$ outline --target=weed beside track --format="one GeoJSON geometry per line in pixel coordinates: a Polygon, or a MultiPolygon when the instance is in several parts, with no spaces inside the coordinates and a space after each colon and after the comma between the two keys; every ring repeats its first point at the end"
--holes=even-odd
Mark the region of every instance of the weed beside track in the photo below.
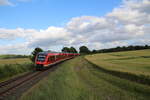
{"type": "Polygon", "coordinates": [[[40,71],[33,71],[25,74],[21,76],[19,76],[13,79],[11,79],[5,82],[0,83],[0,98],[1,96],[0,100],[2,99],[3,100],[15,100],[19,98],[22,94],[23,93],[28,89],[38,82],[39,81],[46,76],[51,72],[55,70],[58,67],[52,66],[52,68],[46,70],[40,71]]]}
{"type": "Polygon", "coordinates": [[[23,63],[21,64],[10,64],[0,65],[0,74],[1,72],[0,76],[0,80],[1,82],[5,80],[9,79],[20,74],[25,73],[23,72],[28,72],[33,70],[34,66],[32,63],[23,63]]]}

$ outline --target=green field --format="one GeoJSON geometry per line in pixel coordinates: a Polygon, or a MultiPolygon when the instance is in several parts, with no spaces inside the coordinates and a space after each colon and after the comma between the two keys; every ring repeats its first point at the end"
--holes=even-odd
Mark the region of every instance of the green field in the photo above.
{"type": "Polygon", "coordinates": [[[31,60],[28,58],[18,58],[12,59],[14,58],[10,59],[0,59],[0,65],[11,64],[18,64],[27,63],[31,63],[31,60]]]}
{"type": "Polygon", "coordinates": [[[4,55],[0,55],[0,59],[6,59],[19,58],[28,58],[30,56],[24,55],[20,55],[10,54],[6,54],[4,55]]]}
{"type": "Polygon", "coordinates": [[[105,53],[101,54],[89,55],[85,57],[89,62],[96,66],[100,69],[107,73],[117,76],[121,78],[123,78],[140,83],[148,85],[150,85],[150,54],[150,50],[139,50],[137,51],[120,52],[112,53],[105,53]]]}
{"type": "Polygon", "coordinates": [[[14,55],[0,55],[0,81],[4,81],[18,75],[28,71],[31,71],[33,69],[33,65],[30,59],[28,58],[27,58],[20,56],[18,57],[20,58],[16,58],[19,56],[14,55]]]}
{"type": "Polygon", "coordinates": [[[76,57],[76,58],[65,62],[59,65],[58,69],[55,71],[50,73],[49,76],[42,80],[30,89],[25,93],[23,95],[20,100],[149,100],[150,96],[150,87],[146,85],[141,84],[124,79],[122,79],[116,76],[106,73],[102,70],[97,68],[82,57],[76,57]]]}
{"type": "Polygon", "coordinates": [[[123,72],[127,72],[139,75],[141,74],[142,75],[148,75],[149,77],[150,73],[150,50],[140,50],[136,51],[120,52],[113,53],[109,53],[99,54],[91,55],[84,57],[93,63],[97,65],[106,69],[118,71],[123,72]]]}
{"type": "Polygon", "coordinates": [[[21,55],[0,55],[0,67],[1,65],[10,64],[18,64],[27,63],[31,63],[31,60],[27,57],[29,56],[21,55]]]}

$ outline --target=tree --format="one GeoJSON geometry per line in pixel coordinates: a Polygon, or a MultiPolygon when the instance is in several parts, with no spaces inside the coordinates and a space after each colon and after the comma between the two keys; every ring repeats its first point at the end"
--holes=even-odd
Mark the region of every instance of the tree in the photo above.
{"type": "Polygon", "coordinates": [[[68,52],[69,53],[70,52],[70,48],[66,47],[63,47],[62,52],[68,52]]]}
{"type": "Polygon", "coordinates": [[[85,46],[81,46],[79,49],[81,54],[89,54],[91,51],[85,46]]]}
{"type": "Polygon", "coordinates": [[[70,47],[70,52],[73,53],[77,53],[77,51],[74,47],[70,47]]]}
{"type": "Polygon", "coordinates": [[[95,54],[96,52],[97,54],[97,49],[96,51],[95,49],[91,52],[95,54]]]}
{"type": "Polygon", "coordinates": [[[36,55],[40,52],[44,51],[40,48],[38,46],[37,49],[36,47],[32,53],[31,52],[31,57],[30,57],[32,62],[35,62],[36,55]]]}
{"type": "Polygon", "coordinates": [[[150,47],[147,45],[145,45],[145,49],[149,49],[150,47]]]}

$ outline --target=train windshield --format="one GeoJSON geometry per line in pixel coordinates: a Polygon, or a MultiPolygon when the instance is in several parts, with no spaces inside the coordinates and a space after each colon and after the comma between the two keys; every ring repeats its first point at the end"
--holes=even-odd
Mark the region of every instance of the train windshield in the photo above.
{"type": "Polygon", "coordinates": [[[39,54],[37,58],[37,61],[44,62],[46,57],[46,55],[40,54],[39,54]]]}

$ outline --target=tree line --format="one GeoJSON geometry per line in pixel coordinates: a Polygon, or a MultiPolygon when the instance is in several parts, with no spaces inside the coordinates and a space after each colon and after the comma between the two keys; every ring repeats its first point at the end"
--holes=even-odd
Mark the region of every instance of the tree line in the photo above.
{"type": "MultiPolygon", "coordinates": [[[[101,53],[118,52],[121,51],[126,51],[137,50],[150,49],[150,46],[148,45],[143,45],[145,46],[140,45],[142,46],[138,45],[134,46],[130,45],[131,46],[124,46],[120,47],[120,46],[113,48],[104,49],[96,50],[95,49],[91,51],[87,46],[83,46],[79,47],[79,53],[82,55],[90,54],[101,53]]],[[[36,48],[35,48],[33,52],[32,52],[30,57],[33,62],[35,61],[35,58],[38,53],[38,52],[42,52],[44,50],[38,47],[36,48]]],[[[78,51],[73,47],[63,47],[61,51],[63,52],[72,53],[78,53],[78,51]]]]}
{"type": "MultiPolygon", "coordinates": [[[[134,45],[136,46],[131,45],[129,46],[121,46],[123,47],[118,46],[113,48],[103,49],[96,50],[94,49],[95,50],[90,50],[87,46],[83,46],[79,47],[79,53],[82,54],[87,54],[102,53],[116,52],[123,51],[128,51],[137,50],[150,49],[150,46],[148,45],[134,45]]],[[[62,50],[62,52],[66,51],[64,52],[74,53],[78,53],[76,49],[74,47],[68,48],[69,47],[64,47],[62,50]]]]}
{"type": "Polygon", "coordinates": [[[113,52],[126,51],[138,50],[149,49],[150,49],[150,46],[148,45],[140,45],[142,46],[138,45],[134,45],[136,46],[131,45],[129,46],[124,46],[120,47],[120,46],[113,48],[105,49],[95,50],[94,50],[90,53],[106,53],[113,52]]]}
{"type": "Polygon", "coordinates": [[[63,52],[74,53],[78,53],[76,49],[73,47],[68,48],[70,47],[63,47],[61,51],[63,52]]]}

